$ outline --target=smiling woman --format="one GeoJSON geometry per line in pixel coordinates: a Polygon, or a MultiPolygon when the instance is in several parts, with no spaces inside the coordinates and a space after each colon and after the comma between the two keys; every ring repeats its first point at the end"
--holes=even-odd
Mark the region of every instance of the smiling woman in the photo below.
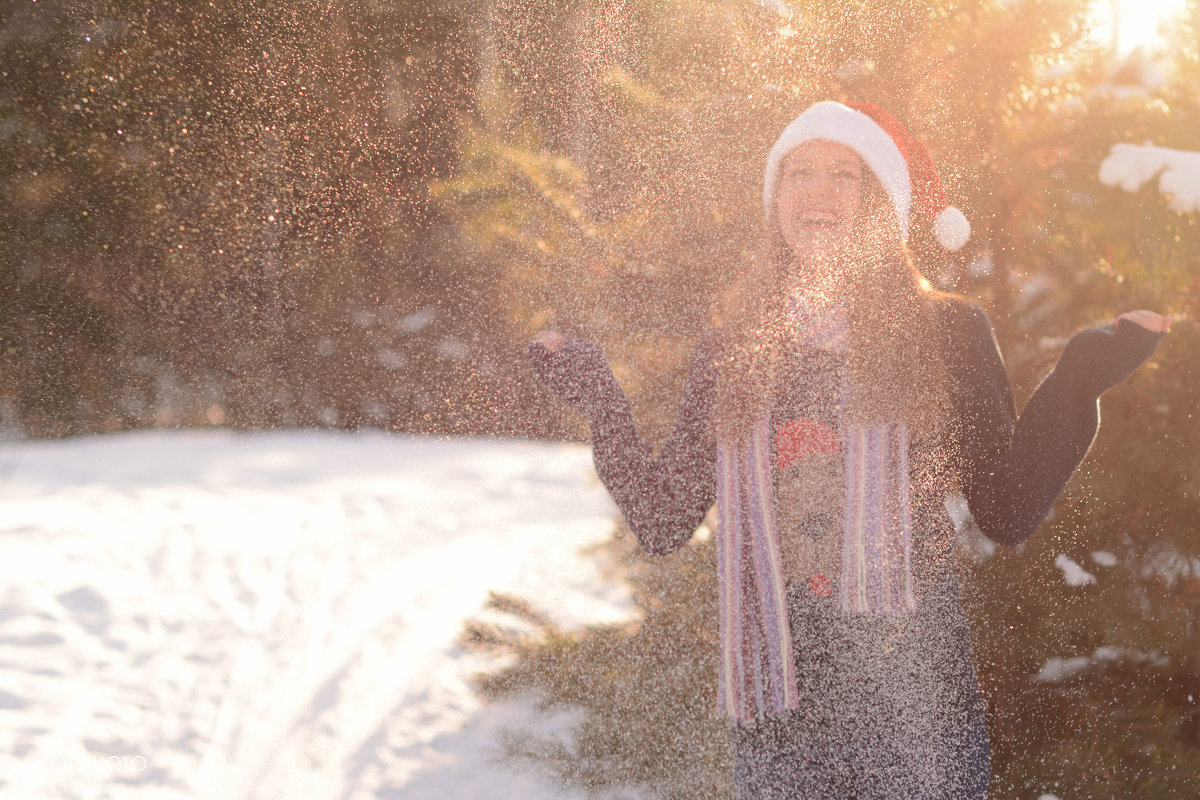
{"type": "Polygon", "coordinates": [[[698,343],[675,426],[658,454],[638,435],[627,399],[596,343],[546,330],[532,341],[528,355],[539,379],[584,415],[590,424],[597,471],[645,551],[664,556],[686,545],[715,502],[718,612],[717,706],[729,719],[737,800],[832,797],[982,800],[987,794],[991,768],[985,714],[954,571],[954,530],[945,508],[950,493],[963,494],[980,530],[1000,544],[1017,545],[1034,533],[1087,451],[1098,424],[1098,398],[1147,359],[1166,330],[1166,320],[1146,310],[1072,337],[1057,365],[1017,417],[1007,373],[985,312],[966,299],[938,293],[921,277],[907,242],[918,226],[949,251],[964,247],[971,231],[963,214],[949,205],[928,151],[879,106],[821,101],[790,122],[768,153],[763,178],[764,239],[760,255],[744,267],[745,303],[718,318],[698,343]]]}

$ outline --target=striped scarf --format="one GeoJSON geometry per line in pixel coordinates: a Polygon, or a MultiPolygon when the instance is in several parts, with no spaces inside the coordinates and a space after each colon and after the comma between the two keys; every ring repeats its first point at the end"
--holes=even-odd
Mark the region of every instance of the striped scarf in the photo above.
{"type": "MultiPolygon", "coordinates": [[[[717,454],[718,522],[717,546],[720,611],[721,657],[718,709],[743,722],[797,708],[798,695],[776,516],[770,441],[772,424],[769,410],[743,442],[719,441],[717,454]]],[[[839,426],[845,494],[838,601],[842,613],[901,613],[915,608],[910,565],[911,550],[907,428],[902,422],[869,426],[839,426]]],[[[845,353],[849,337],[848,317],[843,305],[815,317],[798,298],[789,310],[801,341],[808,346],[845,353]]],[[[842,377],[839,407],[844,416],[848,392],[848,378],[842,377]]]]}

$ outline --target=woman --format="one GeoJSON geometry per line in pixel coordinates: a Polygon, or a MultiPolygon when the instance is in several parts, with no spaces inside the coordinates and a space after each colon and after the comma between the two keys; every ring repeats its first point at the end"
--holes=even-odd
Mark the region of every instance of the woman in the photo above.
{"type": "Polygon", "coordinates": [[[969,637],[950,560],[956,538],[944,504],[949,493],[962,493],[982,531],[998,542],[1015,546],[1035,531],[1088,449],[1098,425],[1098,398],[1148,358],[1169,326],[1167,319],[1145,310],[1075,335],[1018,419],[1005,369],[984,311],[965,300],[934,292],[914,268],[906,245],[911,225],[932,223],[941,245],[957,250],[970,235],[966,219],[947,204],[928,153],[879,107],[824,102],[812,106],[787,127],[768,155],[764,184],[765,255],[745,282],[737,304],[698,344],[674,429],[656,458],[635,430],[627,401],[595,343],[543,331],[529,347],[538,378],[583,413],[590,423],[597,469],[645,550],[664,555],[685,544],[715,501],[721,619],[720,707],[732,718],[738,798],[984,798],[989,784],[989,754],[982,698],[970,659],[969,637]]]}

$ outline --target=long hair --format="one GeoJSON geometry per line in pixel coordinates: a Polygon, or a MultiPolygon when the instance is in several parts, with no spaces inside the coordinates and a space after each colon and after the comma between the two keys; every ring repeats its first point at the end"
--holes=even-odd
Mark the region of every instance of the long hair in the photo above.
{"type": "MultiPolygon", "coordinates": [[[[933,302],[941,296],[918,271],[903,241],[894,211],[878,181],[868,172],[854,241],[825,268],[838,270],[848,305],[850,331],[849,348],[850,399],[846,413],[851,425],[906,421],[915,441],[938,442],[948,418],[947,376],[933,302]]],[[[796,269],[774,213],[766,219],[760,250],[736,285],[720,301],[713,321],[722,331],[717,357],[718,390],[713,425],[717,437],[742,442],[774,402],[780,382],[779,363],[789,332],[785,317],[789,270],[796,269]]]]}

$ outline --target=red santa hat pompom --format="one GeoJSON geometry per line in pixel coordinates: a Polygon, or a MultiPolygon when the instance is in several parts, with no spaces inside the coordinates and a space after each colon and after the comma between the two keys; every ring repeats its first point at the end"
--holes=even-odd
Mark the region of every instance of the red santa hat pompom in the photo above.
{"type": "Polygon", "coordinates": [[[964,247],[970,236],[970,224],[962,212],[948,203],[942,184],[927,149],[892,116],[876,105],[825,101],[815,104],[790,123],[773,146],[768,156],[763,192],[764,212],[770,217],[780,167],[788,153],[803,142],[818,139],[833,141],[851,148],[861,157],[883,186],[896,212],[903,237],[908,240],[910,211],[914,208],[931,220],[935,238],[947,250],[955,251],[964,247]]]}

